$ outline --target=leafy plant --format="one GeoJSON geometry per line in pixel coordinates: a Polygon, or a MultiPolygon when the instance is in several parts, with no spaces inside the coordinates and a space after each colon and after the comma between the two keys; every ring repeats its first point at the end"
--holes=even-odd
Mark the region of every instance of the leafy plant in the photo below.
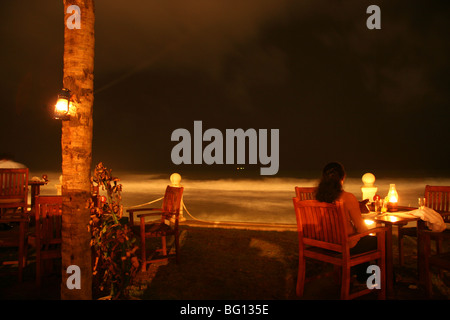
{"type": "Polygon", "coordinates": [[[94,175],[91,179],[93,190],[99,192],[101,186],[101,190],[106,191],[106,197],[97,194],[91,204],[91,216],[89,228],[91,235],[91,245],[95,259],[93,270],[93,282],[97,284],[101,294],[108,290],[110,299],[127,298],[129,294],[127,287],[131,284],[139,268],[139,262],[135,253],[138,248],[136,242],[136,238],[128,224],[128,219],[123,216],[123,208],[121,204],[121,197],[122,185],[117,183],[121,180],[111,176],[111,170],[107,169],[101,161],[95,168],[94,175]]]}

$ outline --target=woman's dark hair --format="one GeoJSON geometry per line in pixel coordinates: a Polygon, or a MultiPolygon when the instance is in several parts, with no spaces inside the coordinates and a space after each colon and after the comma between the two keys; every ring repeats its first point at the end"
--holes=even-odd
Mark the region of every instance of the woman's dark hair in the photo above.
{"type": "Polygon", "coordinates": [[[322,177],[319,183],[316,194],[316,199],[321,202],[332,203],[338,199],[343,191],[341,182],[345,177],[346,173],[344,167],[339,163],[335,162],[331,162],[326,165],[323,170],[322,177]]]}

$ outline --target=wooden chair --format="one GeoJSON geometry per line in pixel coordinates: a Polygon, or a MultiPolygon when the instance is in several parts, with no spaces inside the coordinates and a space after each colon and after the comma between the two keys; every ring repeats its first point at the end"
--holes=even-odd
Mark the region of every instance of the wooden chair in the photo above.
{"type": "Polygon", "coordinates": [[[378,294],[380,299],[385,299],[385,237],[386,227],[380,227],[374,228],[366,232],[348,236],[347,223],[348,216],[344,213],[342,202],[337,202],[334,204],[323,203],[316,200],[306,200],[302,201],[297,198],[293,198],[297,221],[299,244],[299,265],[296,291],[298,296],[302,296],[306,279],[305,276],[305,258],[309,258],[314,259],[332,264],[341,268],[341,299],[352,299],[371,292],[373,292],[367,287],[361,291],[350,293],[350,268],[357,265],[374,260],[378,260],[378,265],[381,271],[381,288],[378,294]],[[377,234],[377,249],[372,251],[356,255],[350,255],[350,247],[349,243],[362,237],[373,233],[377,234]]]}
{"type": "Polygon", "coordinates": [[[442,215],[443,219],[446,223],[450,223],[450,186],[433,186],[427,185],[425,188],[425,192],[424,196],[426,200],[426,206],[434,210],[442,215]]]}
{"type": "Polygon", "coordinates": [[[434,254],[432,254],[430,242],[431,239],[437,239],[450,241],[450,234],[449,230],[444,230],[444,232],[435,232],[424,230],[420,231],[421,235],[423,250],[424,268],[423,272],[425,273],[419,277],[424,280],[425,289],[428,296],[430,299],[432,296],[432,289],[431,272],[433,267],[437,267],[439,271],[444,269],[446,270],[450,270],[450,252],[441,252],[434,254]]]}
{"type": "Polygon", "coordinates": [[[315,200],[315,194],[317,190],[317,187],[300,187],[296,186],[295,189],[296,197],[300,200],[315,200]]]}
{"type": "Polygon", "coordinates": [[[27,167],[22,169],[0,169],[0,206],[1,214],[5,213],[10,208],[15,214],[18,208],[21,210],[21,213],[25,213],[27,211],[28,203],[28,178],[29,172],[27,167]]]}
{"type": "Polygon", "coordinates": [[[126,211],[129,213],[129,219],[131,226],[136,233],[140,234],[141,242],[141,265],[142,271],[146,271],[147,264],[153,262],[168,259],[166,240],[166,236],[174,236],[175,240],[175,244],[176,262],[179,263],[179,232],[178,228],[179,222],[179,215],[183,191],[184,187],[175,187],[167,186],[162,206],[161,208],[152,208],[130,209],[126,211]],[[146,238],[160,237],[162,242],[162,248],[155,251],[162,252],[163,259],[155,259],[147,261],[146,244],[146,238]],[[138,231],[134,225],[134,212],[140,212],[136,215],[141,219],[138,231]],[[160,216],[160,220],[146,223],[145,218],[151,216],[160,216]],[[151,211],[146,213],[145,211],[151,211]]]}
{"type": "Polygon", "coordinates": [[[29,243],[34,246],[36,250],[36,284],[40,287],[44,263],[45,261],[59,259],[61,258],[61,240],[62,218],[62,196],[37,196],[35,200],[35,220],[36,218],[35,232],[29,236],[29,243]]]}
{"type": "MultiPolygon", "coordinates": [[[[440,214],[446,223],[450,223],[450,186],[434,186],[426,185],[425,189],[424,196],[426,200],[426,206],[434,210],[440,214]]],[[[417,228],[414,227],[408,228],[399,227],[398,232],[399,263],[402,265],[404,264],[403,237],[406,235],[413,237],[417,237],[417,228]]],[[[441,244],[442,240],[440,238],[436,238],[436,249],[439,254],[441,248],[441,244]]]]}
{"type": "MultiPolygon", "coordinates": [[[[296,197],[301,200],[316,200],[316,197],[317,187],[300,187],[296,186],[295,189],[296,197]]],[[[359,201],[360,209],[362,213],[369,213],[370,211],[366,204],[367,204],[368,200],[362,200],[364,201],[359,201]]]]}
{"type": "Polygon", "coordinates": [[[18,264],[18,279],[21,283],[23,279],[23,270],[26,265],[27,247],[27,234],[29,222],[29,218],[26,213],[19,215],[15,214],[14,216],[10,217],[6,217],[4,216],[0,218],[0,224],[8,224],[13,223],[12,227],[5,230],[0,231],[0,247],[18,247],[18,253],[17,260],[11,261],[3,261],[3,264],[18,264]]]}
{"type": "Polygon", "coordinates": [[[18,263],[18,273],[19,281],[22,281],[23,269],[26,264],[27,240],[27,234],[29,219],[27,214],[28,200],[28,178],[29,172],[27,168],[21,169],[0,169],[0,224],[8,230],[0,230],[0,247],[18,247],[18,257],[17,261],[5,261],[3,264],[18,263]]]}

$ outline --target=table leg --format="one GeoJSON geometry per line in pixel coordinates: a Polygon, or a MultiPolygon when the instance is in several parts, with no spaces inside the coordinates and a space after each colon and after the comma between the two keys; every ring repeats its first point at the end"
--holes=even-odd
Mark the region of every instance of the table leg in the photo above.
{"type": "Polygon", "coordinates": [[[386,257],[386,294],[388,297],[393,295],[394,292],[393,287],[393,283],[394,279],[393,274],[393,257],[392,236],[392,226],[390,223],[386,223],[388,224],[385,224],[387,228],[386,237],[386,253],[385,251],[386,257]]]}

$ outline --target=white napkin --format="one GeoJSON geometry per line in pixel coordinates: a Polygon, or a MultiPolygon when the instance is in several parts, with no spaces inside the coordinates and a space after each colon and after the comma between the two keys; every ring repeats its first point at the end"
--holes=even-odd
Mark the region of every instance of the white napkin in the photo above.
{"type": "Polygon", "coordinates": [[[425,209],[419,209],[411,211],[409,213],[427,222],[427,225],[430,230],[434,232],[441,232],[445,230],[446,229],[446,225],[441,215],[434,210],[430,208],[426,207],[423,208],[425,209]]]}

